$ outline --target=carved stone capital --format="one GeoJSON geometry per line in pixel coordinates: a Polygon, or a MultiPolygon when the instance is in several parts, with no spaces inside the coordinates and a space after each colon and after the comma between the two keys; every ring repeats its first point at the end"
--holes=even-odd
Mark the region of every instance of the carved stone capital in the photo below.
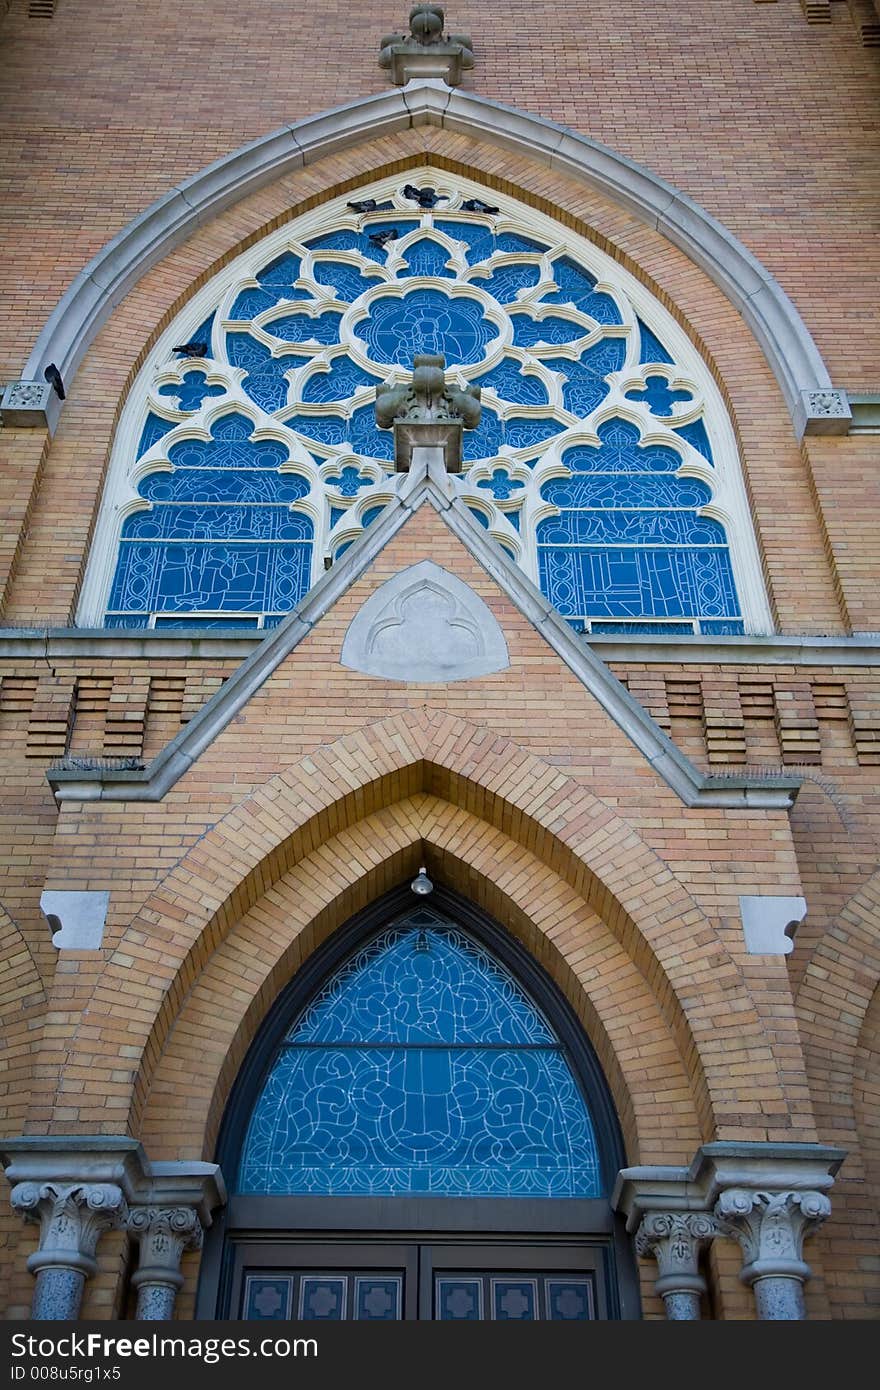
{"type": "Polygon", "coordinates": [[[139,1242],[140,1252],[139,1267],[132,1281],[137,1288],[142,1284],[167,1284],[179,1289],[183,1281],[180,1272],[180,1263],[184,1250],[201,1248],[203,1240],[203,1228],[199,1213],[194,1206],[137,1206],[130,1211],[127,1224],[128,1232],[139,1242]]]}
{"type": "Polygon", "coordinates": [[[635,1237],[636,1252],[640,1257],[653,1256],[658,1264],[659,1276],[656,1287],[659,1294],[676,1291],[704,1291],[704,1282],[698,1270],[699,1255],[702,1246],[718,1234],[718,1223],[710,1213],[701,1212],[681,1213],[656,1213],[647,1214],[642,1220],[635,1237]]]}
{"type": "Polygon", "coordinates": [[[812,1272],[802,1257],[804,1239],[817,1229],[830,1213],[830,1201],[824,1193],[811,1190],[786,1190],[778,1191],[731,1187],[721,1193],[715,1205],[715,1214],[722,1232],[735,1238],[742,1248],[744,1260],[741,1278],[749,1285],[762,1278],[773,1277],[806,1280],[812,1272]]]}
{"type": "Polygon", "coordinates": [[[109,1229],[124,1225],[127,1215],[127,1205],[120,1186],[110,1183],[84,1183],[72,1184],[23,1182],[14,1187],[11,1194],[11,1205],[26,1219],[40,1224],[40,1247],[28,1260],[28,1267],[32,1273],[55,1266],[62,1266],[91,1276],[95,1269],[95,1253],[99,1237],[109,1229]]]}

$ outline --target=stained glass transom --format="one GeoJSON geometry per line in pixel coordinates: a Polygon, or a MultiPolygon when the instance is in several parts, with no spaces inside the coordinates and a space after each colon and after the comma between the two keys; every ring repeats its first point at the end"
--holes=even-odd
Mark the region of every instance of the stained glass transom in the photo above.
{"type": "Polygon", "coordinates": [[[251,1116],[238,1175],[238,1190],[244,1193],[592,1197],[601,1194],[599,1163],[592,1120],[558,1038],[508,970],[461,930],[439,916],[420,909],[386,929],[337,972],[287,1034],[251,1116]]]}
{"type": "Polygon", "coordinates": [[[580,631],[619,630],[622,621],[658,631],[733,633],[744,631],[741,575],[759,571],[728,421],[720,416],[708,373],[659,305],[632,290],[625,274],[545,219],[539,236],[512,199],[485,199],[497,212],[465,210],[475,190],[443,183],[434,177],[435,207],[424,209],[388,180],[365,213],[341,200],[252,250],[200,295],[189,322],[183,314],[166,340],[201,344],[198,357],[161,351],[133,393],[113,516],[102,516],[103,538],[119,557],[98,598],[108,626],[152,626],[185,613],[195,624],[240,619],[271,627],[376,518],[402,481],[393,470],[393,436],[374,424],[376,384],[407,380],[416,352],[442,352],[453,380],[483,388],[483,422],[464,437],[465,468],[454,484],[491,533],[580,631]],[[736,521],[743,533],[733,550],[729,532],[736,521]]]}

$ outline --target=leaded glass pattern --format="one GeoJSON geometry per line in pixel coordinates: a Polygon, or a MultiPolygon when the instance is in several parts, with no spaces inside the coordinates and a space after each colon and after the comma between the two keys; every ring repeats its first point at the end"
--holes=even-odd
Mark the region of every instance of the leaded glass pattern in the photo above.
{"type": "Polygon", "coordinates": [[[252,1113],[238,1173],[239,1192],[267,1194],[595,1197],[602,1191],[593,1122],[558,1038],[509,971],[455,925],[422,908],[392,925],[355,954],[333,977],[287,1033],[252,1113]]]}
{"type": "Polygon", "coordinates": [[[443,352],[452,379],[483,388],[483,423],[464,437],[465,468],[454,484],[493,536],[580,631],[626,621],[662,628],[672,617],[684,631],[744,631],[743,577],[748,576],[752,627],[768,627],[758,563],[730,426],[709,373],[661,306],[601,252],[506,197],[483,194],[498,214],[467,212],[461,205],[482,190],[425,171],[418,184],[436,189],[435,207],[423,210],[390,179],[350,196],[376,198],[376,210],[361,215],[340,199],[272,235],[228,268],[173,325],[161,343],[204,342],[205,356],[184,361],[165,346],[142,373],[127,409],[98,540],[117,555],[115,577],[96,560],[86,585],[81,621],[97,599],[107,626],[154,626],[168,613],[186,613],[195,621],[257,617],[258,626],[272,626],[377,517],[402,480],[392,469],[393,436],[374,424],[376,384],[407,380],[416,352],[443,352]],[[294,531],[267,514],[231,515],[245,503],[231,492],[202,500],[214,513],[190,511],[188,468],[218,473],[225,463],[193,463],[193,449],[219,452],[230,431],[236,436],[239,472],[266,471],[260,460],[270,443],[277,451],[274,484],[264,487],[259,508],[287,507],[294,531]],[[131,518],[171,503],[156,493],[155,478],[171,479],[179,511],[155,526],[131,518]],[[644,501],[633,502],[633,478],[669,474],[644,501]],[[153,549],[132,549],[145,524],[153,549]],[[300,495],[288,496],[291,473],[301,479],[300,495]],[[186,552],[159,548],[173,538],[186,552]],[[204,534],[212,515],[217,532],[204,534]]]}

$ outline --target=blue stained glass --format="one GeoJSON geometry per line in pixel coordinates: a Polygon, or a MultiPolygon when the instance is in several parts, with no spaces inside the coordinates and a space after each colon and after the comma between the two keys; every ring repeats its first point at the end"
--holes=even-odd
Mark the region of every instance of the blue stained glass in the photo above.
{"type": "Polygon", "coordinates": [[[411,245],[404,254],[407,266],[399,272],[403,276],[418,275],[450,278],[454,278],[456,274],[455,270],[447,267],[447,263],[450,254],[447,249],[429,238],[422,238],[411,245]]]}
{"type": "Polygon", "coordinates": [[[534,375],[527,375],[523,373],[517,360],[505,357],[498,366],[474,379],[475,383],[481,387],[494,389],[499,397],[512,403],[526,405],[546,405],[549,399],[546,388],[541,380],[534,375]]]}
{"type": "Polygon", "coordinates": [[[275,440],[252,442],[250,438],[255,428],[251,419],[237,413],[231,413],[215,421],[211,428],[211,439],[207,441],[192,439],[180,441],[169,449],[169,459],[177,468],[235,468],[276,469],[289,458],[286,446],[275,440]]]}
{"type": "MultiPolygon", "coordinates": [[[[554,478],[542,484],[541,497],[561,508],[600,508],[612,510],[618,508],[699,508],[711,501],[711,491],[705,483],[689,478],[647,474],[641,475],[621,475],[583,472],[568,479],[554,478]]],[[[571,466],[571,459],[566,455],[565,461],[571,466]]]]}
{"type": "Polygon", "coordinates": [[[488,278],[476,280],[474,283],[492,295],[499,303],[506,304],[515,301],[519,290],[533,288],[537,285],[540,277],[540,268],[535,265],[504,265],[495,270],[488,278]]]}
{"type": "Polygon", "coordinates": [[[218,611],[261,612],[265,610],[287,611],[303,596],[310,582],[311,548],[309,543],[289,544],[150,542],[131,541],[120,544],[119,562],[108,607],[113,611],[149,612],[218,611]]]}
{"type": "Polygon", "coordinates": [[[332,530],[341,519],[348,514],[346,509],[335,507],[330,507],[330,529],[332,530]]]}
{"type": "Polygon", "coordinates": [[[638,511],[587,510],[567,512],[558,517],[541,520],[537,528],[538,544],[571,545],[611,543],[615,544],[647,544],[717,546],[727,544],[723,527],[717,521],[697,517],[693,511],[638,511]]]}
{"type": "Polygon", "coordinates": [[[703,420],[698,420],[689,424],[676,428],[676,432],[696,449],[708,462],[714,466],[713,454],[703,420]]]}
{"type": "Polygon", "coordinates": [[[363,370],[348,357],[335,357],[329,372],[316,373],[310,377],[303,388],[302,397],[303,401],[313,403],[323,403],[345,400],[364,387],[376,385],[379,379],[363,370]]]}
{"type": "Polygon", "coordinates": [[[337,1276],[303,1276],[300,1283],[299,1318],[305,1320],[344,1320],[346,1315],[347,1276],[342,1275],[337,1276]]]}
{"type": "Polygon", "coordinates": [[[333,261],[315,263],[314,278],[318,284],[330,287],[334,290],[337,299],[346,302],[352,302],[376,283],[376,277],[372,276],[368,278],[366,272],[362,272],[357,268],[346,263],[333,261]]]}
{"type": "Polygon", "coordinates": [[[264,325],[264,329],[275,337],[290,343],[306,343],[313,341],[323,344],[333,344],[339,341],[339,325],[342,316],[337,312],[326,312],[315,317],[302,313],[280,317],[264,325]]]}
{"type": "Polygon", "coordinates": [[[269,349],[248,334],[238,333],[228,333],[226,339],[228,358],[233,366],[247,369],[248,373],[243,382],[244,391],[267,413],[272,413],[286,405],[289,391],[289,383],[283,374],[304,364],[302,358],[291,356],[274,357],[269,349]]]}
{"type": "Polygon", "coordinates": [[[626,392],[627,399],[646,402],[654,415],[660,417],[671,416],[674,403],[694,400],[692,393],[687,390],[671,390],[666,378],[656,375],[647,376],[644,389],[632,389],[626,392]]]}
{"type": "Polygon", "coordinates": [[[238,295],[231,309],[230,318],[234,320],[250,320],[263,311],[286,299],[298,298],[295,286],[300,273],[301,260],[290,252],[286,252],[274,260],[256,275],[259,288],[246,289],[238,295]]]}
{"type": "Polygon", "coordinates": [[[496,239],[496,248],[497,252],[512,253],[522,252],[532,254],[545,252],[548,248],[544,243],[514,233],[506,232],[499,235],[496,239]]]}
{"type": "Polygon", "coordinates": [[[140,457],[174,427],[174,422],[166,421],[150,410],[147,416],[137,449],[136,458],[140,457]]]}
{"type": "Polygon", "coordinates": [[[566,451],[563,456],[565,464],[574,472],[676,472],[681,465],[681,457],[675,450],[662,446],[640,447],[639,429],[625,421],[616,420],[605,423],[597,429],[602,446],[598,449],[586,446],[578,446],[566,451]]]}
{"type": "Polygon", "coordinates": [[[533,448],[541,444],[549,438],[563,431],[566,427],[558,421],[551,419],[536,419],[521,417],[510,417],[504,423],[504,438],[507,445],[515,449],[533,448]]]}
{"type": "Polygon", "coordinates": [[[484,404],[482,408],[480,424],[476,429],[464,432],[462,446],[464,460],[469,461],[495,456],[504,441],[504,430],[499,416],[484,404]]]}
{"type": "Polygon", "coordinates": [[[739,636],[744,634],[744,625],[742,620],[709,621],[705,620],[701,622],[701,631],[704,635],[727,636],[739,636]]]}
{"type": "Polygon", "coordinates": [[[159,388],[158,395],[176,399],[178,409],[184,412],[191,412],[199,409],[206,398],[225,395],[225,387],[217,384],[213,385],[208,384],[204,373],[197,371],[190,371],[185,373],[180,383],[170,383],[159,388]]]}
{"type": "Polygon", "coordinates": [[[207,350],[205,356],[212,359],[214,355],[212,349],[212,336],[215,317],[215,313],[212,313],[199,327],[193,334],[189,335],[191,341],[205,343],[207,350]]]}
{"type": "Polygon", "coordinates": [[[356,1276],[355,1281],[355,1315],[356,1320],[387,1321],[400,1319],[402,1315],[402,1278],[398,1276],[383,1277],[367,1276],[356,1276]]]}
{"type": "Polygon", "coordinates": [[[395,296],[378,300],[372,304],[369,317],[357,325],[355,332],[365,343],[374,361],[411,367],[415,353],[444,353],[448,368],[478,362],[483,358],[486,345],[498,336],[498,328],[484,317],[482,306],[476,300],[462,297],[453,299],[437,289],[417,289],[400,299],[395,296]]]}
{"type": "Polygon", "coordinates": [[[729,556],[726,550],[631,548],[559,549],[539,546],[538,554],[541,588],[564,616],[642,618],[650,616],[676,618],[703,615],[710,617],[738,616],[738,607],[729,556]]]}
{"type": "Polygon", "coordinates": [[[469,510],[483,528],[488,529],[490,522],[489,516],[479,508],[473,506],[469,506],[469,510]]]}
{"type": "Polygon", "coordinates": [[[223,502],[247,504],[293,502],[307,495],[309,491],[308,481],[299,474],[279,474],[275,471],[253,469],[245,471],[202,469],[180,469],[174,473],[162,472],[151,473],[140,482],[138,489],[140,495],[149,500],[164,502],[216,503],[223,502]]]}
{"type": "Polygon", "coordinates": [[[422,910],[393,925],[363,948],[332,977],[300,1020],[291,1027],[252,1113],[239,1173],[238,1191],[386,1194],[419,1193],[487,1195],[596,1196],[601,1188],[592,1123],[562,1050],[549,1027],[507,970],[452,924],[422,910]]]}
{"type": "Polygon", "coordinates": [[[659,363],[673,363],[673,359],[653,332],[643,323],[641,319],[637,319],[640,336],[640,365],[659,363]]]}
{"type": "Polygon", "coordinates": [[[479,1278],[458,1278],[438,1277],[435,1282],[436,1298],[436,1320],[460,1320],[480,1321],[483,1317],[483,1281],[479,1278]]]}
{"type": "Polygon", "coordinates": [[[291,512],[287,505],[235,506],[209,505],[205,506],[157,504],[149,511],[136,513],[125,520],[122,530],[122,540],[212,540],[310,541],[312,534],[312,523],[304,514],[291,512]]]}
{"type": "Polygon", "coordinates": [[[244,1300],[244,1320],[287,1320],[292,1316],[291,1297],[293,1281],[290,1277],[268,1277],[247,1275],[244,1300]]]}
{"type": "Polygon", "coordinates": [[[393,436],[391,431],[382,431],[376,426],[374,408],[369,405],[354,412],[350,420],[330,416],[322,417],[295,416],[285,421],[290,428],[319,443],[331,446],[348,445],[353,453],[383,460],[391,461],[393,457],[393,436]]]}
{"type": "Polygon", "coordinates": [[[694,635],[694,621],[682,622],[638,622],[593,620],[591,624],[593,634],[669,636],[694,635]]]}
{"type": "Polygon", "coordinates": [[[550,315],[540,320],[529,317],[525,311],[510,313],[514,331],[513,341],[515,346],[527,348],[542,344],[554,346],[570,343],[586,336],[590,330],[586,327],[570,320],[550,315]]]}
{"type": "Polygon", "coordinates": [[[361,238],[359,233],[351,229],[340,229],[340,230],[310,238],[303,243],[306,247],[313,251],[348,250],[359,250],[361,238]]]}
{"type": "Polygon", "coordinates": [[[589,416],[608,394],[609,387],[605,379],[609,373],[619,370],[623,365],[625,358],[625,343],[620,339],[609,339],[597,344],[582,354],[577,362],[564,358],[544,359],[544,364],[552,370],[563,374],[566,379],[562,389],[565,408],[583,419],[589,416]]]}
{"type": "Polygon", "coordinates": [[[590,1320],[594,1315],[594,1305],[592,1283],[588,1278],[546,1278],[545,1285],[547,1315],[550,1320],[590,1320]]]}
{"type": "Polygon", "coordinates": [[[182,617],[173,617],[157,615],[154,625],[156,629],[173,630],[205,629],[231,631],[244,630],[257,630],[259,623],[259,617],[248,618],[239,616],[221,617],[188,616],[182,617]]]}
{"type": "Polygon", "coordinates": [[[347,466],[342,468],[338,474],[330,474],[325,477],[325,483],[346,497],[356,496],[359,490],[372,484],[373,480],[369,475],[362,474],[356,466],[347,466]]]}
{"type": "Polygon", "coordinates": [[[417,219],[398,218],[393,221],[382,220],[377,222],[369,222],[364,228],[361,238],[359,249],[364,256],[384,266],[386,262],[388,249],[394,250],[393,241],[385,245],[378,245],[370,240],[371,236],[394,230],[396,234],[395,240],[401,239],[419,225],[417,219]]]}
{"type": "Polygon", "coordinates": [[[110,614],[105,619],[104,628],[109,629],[134,629],[147,628],[149,621],[149,615],[128,615],[110,614]]]}
{"type": "Polygon", "coordinates": [[[445,219],[434,218],[434,227],[456,241],[465,242],[467,261],[471,266],[489,258],[496,249],[494,234],[484,226],[477,224],[445,219]]]}
{"type": "Polygon", "coordinates": [[[560,257],[553,265],[553,276],[559,289],[544,296],[543,303],[566,305],[572,304],[581,311],[588,314],[600,324],[619,324],[623,321],[614,301],[609,295],[595,291],[596,279],[568,257],[560,257]]]}
{"type": "Polygon", "coordinates": [[[507,469],[499,468],[493,471],[491,478],[480,480],[476,486],[491,491],[494,497],[499,500],[505,500],[511,497],[516,490],[523,488],[524,484],[521,480],[513,479],[507,469]]]}
{"type": "Polygon", "coordinates": [[[383,503],[379,505],[365,510],[361,517],[361,526],[365,529],[382,514],[387,504],[383,503]]]}

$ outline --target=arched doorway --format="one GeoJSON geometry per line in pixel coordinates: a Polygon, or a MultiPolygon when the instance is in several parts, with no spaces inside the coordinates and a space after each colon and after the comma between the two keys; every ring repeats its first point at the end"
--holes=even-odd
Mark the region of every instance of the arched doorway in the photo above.
{"type": "Polygon", "coordinates": [[[638,1317],[638,1297],[630,1245],[612,1212],[608,1196],[625,1158],[617,1119],[599,1064],[569,1004],[543,970],[513,938],[472,904],[442,887],[422,901],[402,886],[361,912],[313,954],[274,1005],[240,1072],[223,1121],[217,1154],[232,1193],[226,1211],[210,1235],[203,1261],[197,1316],[254,1320],[581,1320],[638,1317]]]}

